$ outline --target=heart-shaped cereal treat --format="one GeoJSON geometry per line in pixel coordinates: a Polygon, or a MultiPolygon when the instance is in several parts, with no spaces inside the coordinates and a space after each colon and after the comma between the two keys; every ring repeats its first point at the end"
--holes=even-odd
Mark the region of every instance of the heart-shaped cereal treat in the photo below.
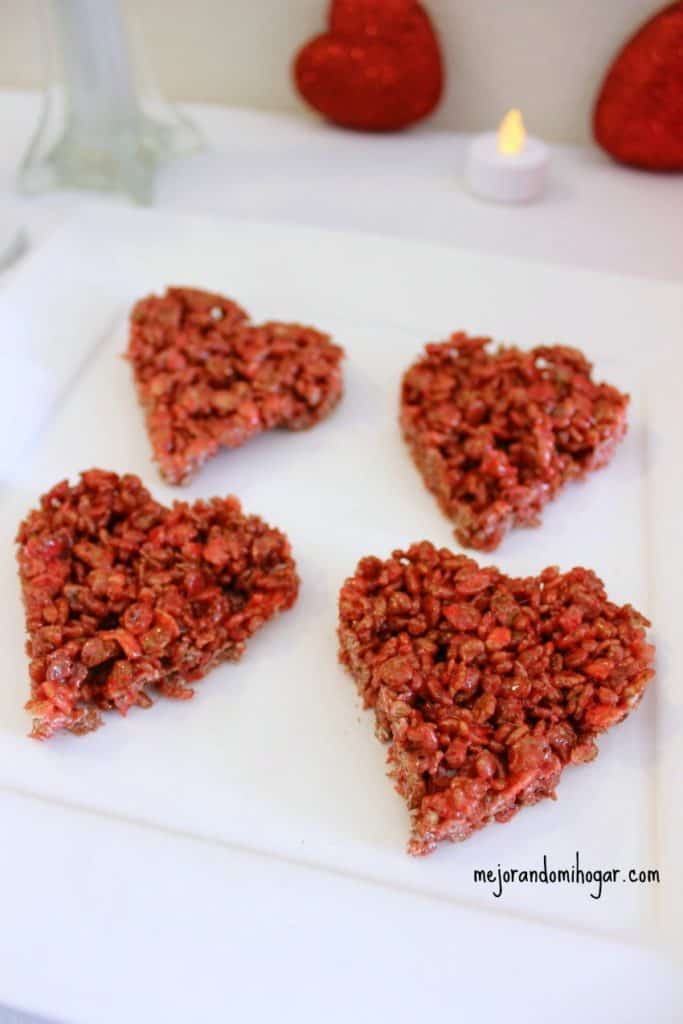
{"type": "Polygon", "coordinates": [[[427,345],[423,356],[404,374],[401,401],[401,423],[404,437],[428,488],[435,494],[445,514],[456,523],[455,535],[461,544],[487,551],[497,547],[511,526],[539,526],[541,510],[569,480],[581,478],[607,463],[625,432],[628,397],[609,384],[592,382],[592,366],[576,348],[543,346],[524,352],[515,347],[500,347],[495,351],[488,350],[490,340],[456,333],[446,342],[427,345]]]}
{"type": "Polygon", "coordinates": [[[274,428],[305,429],[318,423],[334,408],[342,394],[341,362],[343,350],[314,328],[272,321],[256,327],[237,304],[219,295],[188,288],[169,288],[163,296],[151,296],[138,302],[132,311],[128,356],[132,364],[138,394],[146,412],[147,426],[155,458],[166,481],[174,485],[185,481],[222,447],[236,448],[261,432],[274,428]]]}
{"type": "Polygon", "coordinates": [[[100,710],[116,709],[124,716],[132,705],[150,706],[150,687],[169,697],[188,699],[194,694],[190,686],[221,661],[240,659],[247,639],[276,613],[292,606],[298,594],[298,579],[287,538],[255,516],[245,516],[236,497],[163,506],[154,500],[137,477],[94,469],[83,473],[75,486],[63,480],[41,498],[40,508],[29,513],[18,530],[18,562],[26,614],[32,697],[26,706],[33,718],[33,737],[44,740],[60,729],[85,734],[101,723],[100,710]]]}
{"type": "Polygon", "coordinates": [[[653,676],[654,648],[646,642],[647,620],[629,605],[619,607],[608,600],[602,583],[592,571],[578,567],[564,574],[552,567],[531,578],[510,578],[494,567],[481,568],[473,560],[422,541],[386,560],[364,557],[340,593],[340,659],[353,676],[366,706],[375,709],[378,738],[390,741],[388,763],[398,791],[407,801],[413,817],[409,853],[429,854],[440,840],[461,841],[492,821],[507,822],[519,808],[553,796],[565,766],[591,761],[597,754],[595,736],[624,719],[638,703],[653,676]]]}

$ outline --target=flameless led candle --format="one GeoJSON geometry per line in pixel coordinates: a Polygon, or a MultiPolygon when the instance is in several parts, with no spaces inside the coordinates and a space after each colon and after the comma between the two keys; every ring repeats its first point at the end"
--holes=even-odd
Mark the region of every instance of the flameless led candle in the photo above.
{"type": "Polygon", "coordinates": [[[471,192],[482,198],[502,202],[527,202],[539,197],[544,188],[549,156],[549,148],[538,139],[527,136],[520,110],[512,109],[504,117],[497,132],[486,133],[475,138],[470,146],[466,166],[466,179],[471,192]]]}

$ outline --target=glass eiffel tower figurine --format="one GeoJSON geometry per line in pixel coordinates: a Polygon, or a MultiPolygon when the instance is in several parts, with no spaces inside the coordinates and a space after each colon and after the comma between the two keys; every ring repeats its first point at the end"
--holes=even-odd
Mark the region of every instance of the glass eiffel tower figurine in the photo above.
{"type": "Polygon", "coordinates": [[[137,48],[131,46],[119,0],[43,0],[47,40],[49,76],[40,120],[19,171],[19,186],[27,194],[67,187],[125,193],[138,204],[152,203],[157,170],[176,156],[199,147],[200,135],[190,121],[163,99],[149,82],[143,82],[144,65],[133,57],[137,48]]]}

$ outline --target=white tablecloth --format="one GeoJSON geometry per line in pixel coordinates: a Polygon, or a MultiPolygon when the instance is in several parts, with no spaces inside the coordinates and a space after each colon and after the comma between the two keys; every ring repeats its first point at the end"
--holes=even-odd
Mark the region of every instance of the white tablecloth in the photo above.
{"type": "MultiPolygon", "coordinates": [[[[452,243],[526,257],[663,278],[683,277],[683,176],[653,175],[616,166],[597,149],[555,147],[550,185],[543,201],[528,206],[508,207],[483,203],[464,191],[461,174],[468,136],[419,130],[399,135],[364,135],[333,129],[316,120],[205,105],[187,108],[205,133],[209,148],[168,168],[160,178],[157,204],[165,208],[251,219],[294,221],[324,227],[342,227],[452,243]]],[[[38,99],[30,94],[0,93],[0,121],[4,138],[0,154],[0,190],[11,186],[17,165],[38,117],[38,99]]],[[[35,242],[79,205],[77,193],[16,202],[35,242]]]]}
{"type": "MultiPolygon", "coordinates": [[[[214,995],[225,985],[223,1006],[249,1019],[263,1020],[269,987],[274,1007],[283,991],[282,1018],[347,1020],[352,1009],[360,1021],[368,1018],[352,1001],[359,972],[372,976],[372,938],[377,921],[361,912],[361,895],[335,901],[323,875],[315,897],[323,931],[302,939],[287,888],[300,868],[282,865],[266,876],[255,897],[273,906],[272,928],[282,935],[282,961],[258,964],[259,934],[231,935],[230,890],[220,849],[203,853],[201,893],[213,892],[210,905],[192,903],[198,856],[192,842],[143,829],[148,856],[135,862],[115,825],[84,813],[77,828],[65,835],[57,808],[15,795],[0,794],[3,821],[13,823],[0,839],[0,870],[6,882],[29,858],[36,885],[45,889],[44,920],[26,919],[26,934],[3,938],[0,968],[0,998],[60,1019],[138,1021],[224,1018],[214,995]],[[88,891],[73,904],[60,881],[84,859],[98,858],[113,897],[107,914],[90,915],[88,891]],[[50,943],[59,940],[59,915],[71,916],[69,932],[81,938],[73,953],[73,976],[41,986],[41,964],[50,958],[50,943]],[[111,995],[103,1002],[87,973],[103,930],[120,938],[120,962],[110,964],[111,995]],[[330,940],[339,918],[359,928],[359,945],[341,957],[330,940]],[[231,976],[230,949],[235,942],[247,949],[253,969],[243,983],[231,976]],[[134,891],[133,912],[126,902],[134,891]]],[[[683,274],[683,178],[655,176],[616,167],[597,151],[568,147],[555,149],[550,187],[543,201],[521,208],[482,204],[464,191],[460,175],[468,137],[423,131],[399,136],[365,136],[336,131],[316,121],[205,106],[189,110],[206,133],[209,149],[169,167],[159,182],[158,205],[165,208],[263,220],[285,220],[443,241],[532,258],[676,280],[683,274]]],[[[443,1005],[443,1017],[462,1020],[521,1022],[615,1019],[621,1024],[683,1020],[681,988],[671,968],[650,953],[545,929],[524,949],[512,926],[501,935],[498,916],[483,924],[481,916],[452,910],[454,929],[462,930],[457,962],[439,963],[440,950],[433,950],[429,963],[414,960],[420,947],[414,934],[404,936],[405,963],[397,962],[394,976],[377,975],[373,1019],[381,1019],[382,993],[395,1019],[415,1019],[421,1007],[399,1000],[403,973],[420,971],[426,1007],[445,976],[453,976],[452,1002],[443,1005]],[[567,976],[568,955],[581,972],[567,976]]],[[[0,151],[0,190],[7,192],[39,111],[36,96],[0,93],[3,145],[0,151]]],[[[78,193],[10,200],[35,246],[80,205],[78,193]]],[[[390,925],[391,893],[378,890],[374,905],[390,925]]]]}

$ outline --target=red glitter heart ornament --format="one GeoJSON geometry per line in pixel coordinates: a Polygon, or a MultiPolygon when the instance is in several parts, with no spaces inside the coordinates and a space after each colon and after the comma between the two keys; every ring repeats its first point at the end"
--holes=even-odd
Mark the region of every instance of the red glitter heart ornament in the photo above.
{"type": "Polygon", "coordinates": [[[599,93],[594,112],[594,132],[597,142],[614,158],[623,163],[649,170],[664,171],[683,170],[683,2],[676,2],[657,13],[626,43],[609,70],[599,93]]]}
{"type": "Polygon", "coordinates": [[[293,70],[297,89],[307,102],[331,121],[348,128],[370,131],[387,131],[401,129],[427,116],[437,105],[443,89],[443,69],[438,41],[427,12],[414,0],[333,0],[328,17],[329,31],[308,42],[297,54],[293,70]]]}

